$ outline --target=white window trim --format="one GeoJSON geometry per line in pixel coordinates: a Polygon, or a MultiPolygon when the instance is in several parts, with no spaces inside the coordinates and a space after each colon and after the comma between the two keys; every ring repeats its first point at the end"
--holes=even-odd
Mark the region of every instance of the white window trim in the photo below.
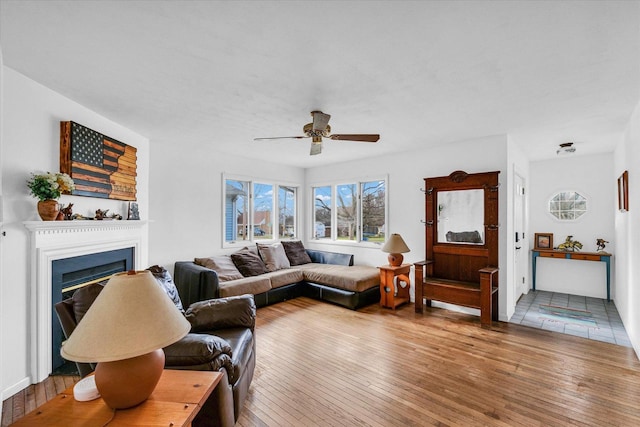
{"type": "Polygon", "coordinates": [[[302,188],[301,184],[284,181],[280,181],[248,176],[222,173],[222,190],[221,195],[222,205],[221,238],[221,248],[240,248],[257,243],[264,243],[268,244],[287,239],[279,239],[279,207],[278,202],[280,186],[292,187],[296,189],[295,200],[296,208],[294,218],[294,236],[289,239],[297,239],[300,232],[299,228],[300,204],[300,189],[302,188]],[[244,181],[249,183],[249,196],[248,213],[249,229],[247,232],[250,237],[248,240],[242,240],[226,241],[226,180],[244,181]],[[253,201],[254,195],[253,193],[255,184],[273,185],[274,194],[272,200],[272,213],[273,235],[273,239],[254,239],[253,228],[254,205],[253,201]]]}
{"type": "Polygon", "coordinates": [[[582,221],[589,216],[592,210],[591,205],[592,198],[589,194],[582,190],[572,189],[563,188],[555,191],[548,195],[545,210],[546,214],[556,222],[561,224],[574,223],[578,223],[582,221]],[[578,193],[586,199],[587,207],[585,213],[576,219],[561,219],[552,214],[550,210],[550,204],[553,198],[558,194],[564,192],[569,192],[578,193]]]}
{"type": "Polygon", "coordinates": [[[350,179],[342,179],[334,181],[326,181],[310,184],[308,188],[309,193],[310,211],[310,223],[307,229],[307,241],[319,244],[323,244],[339,246],[347,246],[363,248],[380,248],[384,243],[388,237],[389,209],[389,179],[387,174],[371,176],[361,177],[350,179]],[[384,181],[385,185],[385,241],[381,243],[376,243],[362,240],[362,219],[361,184],[367,182],[372,182],[375,181],[384,181]],[[337,240],[337,226],[332,225],[337,223],[337,206],[336,187],[340,185],[349,185],[356,184],[359,198],[358,203],[358,210],[357,214],[358,218],[358,240],[337,240]],[[319,239],[315,239],[315,205],[314,188],[331,186],[332,218],[331,238],[319,239]]]}

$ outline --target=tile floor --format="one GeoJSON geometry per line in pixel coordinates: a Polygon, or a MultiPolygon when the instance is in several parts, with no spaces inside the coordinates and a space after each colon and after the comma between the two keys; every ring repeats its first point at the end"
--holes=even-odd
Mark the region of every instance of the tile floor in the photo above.
{"type": "Polygon", "coordinates": [[[543,291],[534,291],[530,290],[528,294],[522,296],[516,306],[516,310],[509,322],[513,323],[578,336],[594,340],[602,341],[628,347],[632,346],[613,301],[608,302],[602,299],[543,291]],[[566,323],[555,319],[551,320],[541,312],[540,305],[548,305],[576,309],[590,312],[597,325],[578,324],[571,322],[566,323]]]}

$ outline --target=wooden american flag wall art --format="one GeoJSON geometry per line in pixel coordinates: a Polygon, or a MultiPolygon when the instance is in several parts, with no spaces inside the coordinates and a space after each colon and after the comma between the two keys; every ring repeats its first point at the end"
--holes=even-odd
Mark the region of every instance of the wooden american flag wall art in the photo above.
{"type": "Polygon", "coordinates": [[[137,149],[72,121],[60,122],[60,166],[61,172],[69,174],[75,183],[75,189],[71,194],[76,195],[130,201],[136,201],[137,149]]]}

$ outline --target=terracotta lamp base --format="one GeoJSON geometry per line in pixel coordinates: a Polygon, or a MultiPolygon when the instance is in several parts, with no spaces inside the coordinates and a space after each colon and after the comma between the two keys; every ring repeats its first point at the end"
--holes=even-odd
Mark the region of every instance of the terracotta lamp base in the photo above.
{"type": "Polygon", "coordinates": [[[400,253],[396,254],[390,253],[388,256],[388,261],[391,266],[397,267],[401,265],[403,261],[404,256],[400,253]]]}
{"type": "Polygon", "coordinates": [[[123,409],[135,406],[145,401],[151,394],[155,388],[160,378],[164,368],[165,356],[162,348],[141,356],[112,362],[101,362],[96,365],[95,378],[96,386],[105,403],[112,409],[123,409]]]}

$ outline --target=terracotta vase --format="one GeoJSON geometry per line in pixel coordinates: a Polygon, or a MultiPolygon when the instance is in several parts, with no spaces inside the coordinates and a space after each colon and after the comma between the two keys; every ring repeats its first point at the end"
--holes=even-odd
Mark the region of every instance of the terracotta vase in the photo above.
{"type": "Polygon", "coordinates": [[[56,220],[59,212],[59,204],[57,200],[49,199],[48,200],[40,201],[38,202],[37,207],[39,215],[43,221],[52,221],[56,220]]]}

